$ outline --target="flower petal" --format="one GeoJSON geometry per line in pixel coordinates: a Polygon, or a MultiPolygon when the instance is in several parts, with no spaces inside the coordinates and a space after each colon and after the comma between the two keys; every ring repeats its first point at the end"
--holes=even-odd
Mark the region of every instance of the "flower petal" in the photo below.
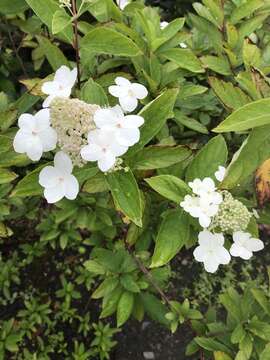
{"type": "Polygon", "coordinates": [[[45,108],[48,108],[53,100],[56,96],[54,95],[49,95],[44,101],[42,105],[44,109],[45,108]]]}
{"type": "Polygon", "coordinates": [[[128,89],[126,87],[122,87],[117,85],[111,85],[113,86],[109,86],[108,90],[111,95],[118,98],[121,97],[123,97],[127,95],[128,93],[128,89]]]}
{"type": "Polygon", "coordinates": [[[59,89],[59,83],[55,81],[49,81],[44,83],[41,88],[42,92],[48,95],[54,95],[58,93],[59,89]]]}
{"type": "Polygon", "coordinates": [[[26,113],[20,116],[18,120],[18,124],[19,128],[25,130],[23,131],[32,132],[36,125],[35,117],[33,115],[26,113]]]}
{"type": "Polygon", "coordinates": [[[126,146],[124,146],[116,142],[113,142],[110,146],[110,151],[116,156],[120,156],[124,154],[125,154],[128,149],[128,147],[126,146]]]}
{"type": "Polygon", "coordinates": [[[219,262],[213,257],[208,257],[204,263],[205,270],[210,273],[214,273],[218,270],[219,264],[219,262]]]}
{"type": "Polygon", "coordinates": [[[46,109],[43,109],[37,112],[34,117],[35,118],[36,126],[36,131],[40,131],[44,130],[50,126],[50,111],[47,107],[46,109]]]}
{"type": "Polygon", "coordinates": [[[99,109],[95,112],[94,117],[94,121],[97,127],[101,128],[109,126],[116,126],[118,120],[116,114],[109,108],[105,109],[99,109]]]}
{"type": "Polygon", "coordinates": [[[259,239],[253,238],[249,238],[251,239],[246,240],[245,245],[246,249],[252,252],[256,252],[262,250],[264,247],[264,243],[259,239]]]}
{"type": "Polygon", "coordinates": [[[48,188],[45,188],[44,192],[44,196],[46,199],[48,203],[55,203],[61,200],[65,195],[65,190],[63,184],[58,183],[56,186],[48,188]]]}
{"type": "Polygon", "coordinates": [[[129,80],[123,77],[116,77],[115,82],[118,86],[125,87],[129,87],[130,85],[131,84],[129,80]]]}
{"type": "Polygon", "coordinates": [[[200,262],[204,262],[206,258],[206,254],[205,250],[202,246],[198,246],[198,248],[197,246],[193,252],[194,257],[196,260],[196,261],[200,262]]]}
{"type": "Polygon", "coordinates": [[[65,197],[70,200],[74,200],[77,196],[79,192],[79,185],[78,181],[74,175],[68,175],[70,176],[66,176],[64,180],[65,192],[65,197]]]}
{"type": "Polygon", "coordinates": [[[231,246],[230,250],[230,254],[235,257],[240,257],[245,260],[249,260],[252,256],[253,254],[242,246],[239,245],[235,243],[231,246]]]}
{"type": "Polygon", "coordinates": [[[116,161],[116,157],[111,153],[106,153],[103,157],[98,160],[98,166],[101,171],[105,172],[111,169],[114,165],[116,161]]]}
{"type": "Polygon", "coordinates": [[[218,247],[217,247],[215,255],[218,259],[219,263],[224,265],[229,264],[229,263],[231,259],[230,253],[223,247],[222,246],[218,247]]]}
{"type": "Polygon", "coordinates": [[[60,173],[52,166],[45,166],[41,171],[39,175],[39,184],[44,187],[46,188],[55,187],[58,182],[58,177],[59,179],[60,173]]]}
{"type": "Polygon", "coordinates": [[[39,161],[42,156],[43,152],[43,148],[42,143],[39,137],[40,136],[33,136],[28,138],[27,147],[26,153],[29,158],[33,161],[39,161]]]}
{"type": "Polygon", "coordinates": [[[39,133],[39,137],[41,140],[44,152],[53,150],[56,148],[57,140],[57,133],[52,127],[48,127],[48,128],[39,133]]]}
{"type": "Polygon", "coordinates": [[[131,112],[135,110],[138,104],[138,100],[134,97],[130,96],[123,96],[119,98],[119,102],[123,110],[127,112],[131,112]]]}
{"type": "Polygon", "coordinates": [[[143,99],[148,96],[148,91],[145,86],[142,85],[137,83],[132,83],[130,87],[132,92],[133,92],[137,99],[143,99]]]}
{"type": "Polygon", "coordinates": [[[81,150],[81,156],[84,160],[89,161],[96,161],[100,159],[103,155],[104,154],[100,146],[95,144],[91,144],[84,146],[81,150]]]}
{"type": "Polygon", "coordinates": [[[54,164],[55,166],[61,173],[66,174],[71,174],[73,167],[72,161],[68,155],[62,151],[58,151],[60,152],[57,152],[54,158],[54,164]]]}
{"type": "Polygon", "coordinates": [[[140,132],[137,128],[129,129],[121,128],[116,131],[116,139],[119,144],[123,146],[132,146],[138,142],[140,138],[140,132]]]}
{"type": "Polygon", "coordinates": [[[199,222],[202,227],[204,228],[208,228],[211,222],[211,218],[204,214],[201,214],[199,218],[199,222]]]}
{"type": "Polygon", "coordinates": [[[124,127],[127,128],[137,128],[143,125],[144,123],[144,118],[138,115],[126,115],[124,119],[124,127]]]}
{"type": "Polygon", "coordinates": [[[13,145],[15,152],[20,153],[26,153],[27,149],[28,140],[31,135],[21,130],[19,130],[16,134],[13,141],[13,145]]]}

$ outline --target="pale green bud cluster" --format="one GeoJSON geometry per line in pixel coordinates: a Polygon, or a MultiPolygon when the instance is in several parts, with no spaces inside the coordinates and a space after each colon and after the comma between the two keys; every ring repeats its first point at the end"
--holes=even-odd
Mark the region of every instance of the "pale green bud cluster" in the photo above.
{"type": "Polygon", "coordinates": [[[232,233],[238,231],[242,231],[246,230],[251,219],[252,215],[244,204],[238,200],[233,198],[233,196],[227,191],[222,191],[223,198],[223,202],[219,205],[219,209],[218,213],[214,216],[210,226],[210,230],[217,230],[223,232],[232,233]]]}
{"type": "Polygon", "coordinates": [[[124,163],[123,159],[119,158],[118,159],[117,157],[116,162],[113,168],[112,168],[108,171],[106,172],[108,173],[117,172],[115,171],[125,170],[123,171],[128,172],[130,169],[127,167],[123,167],[123,163],[124,163]]]}
{"type": "Polygon", "coordinates": [[[97,105],[88,104],[80,100],[63,98],[58,97],[53,100],[50,106],[50,118],[52,127],[56,130],[58,138],[58,145],[63,151],[69,155],[74,165],[82,166],[86,163],[81,157],[80,152],[82,147],[88,143],[87,138],[89,131],[96,128],[94,121],[94,114],[100,107],[97,105]]]}

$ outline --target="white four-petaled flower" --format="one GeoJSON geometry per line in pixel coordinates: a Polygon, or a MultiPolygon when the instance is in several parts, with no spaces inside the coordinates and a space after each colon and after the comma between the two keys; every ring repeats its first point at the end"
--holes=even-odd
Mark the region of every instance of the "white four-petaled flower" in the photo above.
{"type": "Polygon", "coordinates": [[[225,265],[229,263],[231,258],[229,252],[225,249],[224,244],[224,238],[223,234],[214,234],[206,230],[199,233],[199,246],[195,248],[193,253],[195,258],[198,262],[203,262],[206,271],[212,273],[216,272],[220,264],[224,264],[225,265]]]}
{"type": "Polygon", "coordinates": [[[28,114],[22,114],[18,121],[19,129],[15,136],[13,143],[14,150],[19,153],[26,153],[29,158],[34,161],[38,161],[41,157],[44,152],[53,150],[56,146],[57,140],[57,134],[55,130],[50,126],[50,116],[49,109],[42,109],[34,115],[28,114]]]}
{"type": "Polygon", "coordinates": [[[224,180],[226,171],[226,168],[222,166],[219,166],[218,169],[219,170],[215,172],[215,176],[218,181],[220,181],[220,182],[224,180]]]}
{"type": "Polygon", "coordinates": [[[125,10],[123,9],[132,1],[130,0],[116,0],[117,5],[118,5],[121,10],[125,10]]]}
{"type": "Polygon", "coordinates": [[[77,77],[77,68],[70,70],[67,66],[63,65],[56,72],[53,81],[45,82],[42,86],[42,92],[48,95],[48,96],[43,103],[43,107],[45,108],[50,106],[50,104],[55,97],[60,97],[67,98],[71,95],[72,89],[76,81],[77,77]]]}
{"type": "Polygon", "coordinates": [[[115,97],[119,98],[119,102],[122,108],[125,112],[131,112],[135,110],[138,104],[138,99],[144,99],[148,94],[148,92],[146,88],[142,85],[138,83],[131,83],[128,79],[121,77],[116,77],[115,81],[116,85],[113,85],[109,87],[109,93],[115,97]]]}
{"type": "Polygon", "coordinates": [[[140,132],[138,128],[144,123],[144,119],[140,116],[136,115],[129,115],[125,116],[120,106],[116,105],[115,107],[102,109],[97,110],[94,116],[94,121],[98,129],[105,129],[111,132],[111,141],[115,141],[119,144],[123,146],[132,146],[138,142],[140,138],[140,132]]]}
{"type": "Polygon", "coordinates": [[[45,188],[44,192],[44,196],[48,203],[55,203],[65,197],[70,200],[74,200],[77,196],[79,191],[79,184],[76,178],[72,173],[73,167],[72,162],[68,155],[61,151],[55,154],[54,161],[54,166],[47,166],[40,171],[39,178],[39,182],[41,186],[45,188]]]}
{"type": "Polygon", "coordinates": [[[245,260],[247,260],[251,258],[254,252],[261,251],[264,247],[264,243],[260,240],[252,237],[251,234],[250,234],[246,232],[238,231],[233,233],[233,240],[234,242],[231,247],[230,250],[231,255],[236,257],[240,257],[245,260]]]}
{"type": "Polygon", "coordinates": [[[211,218],[216,215],[219,209],[219,205],[222,203],[223,199],[222,195],[216,191],[215,182],[210,178],[205,178],[202,180],[196,179],[188,184],[193,191],[196,196],[186,195],[183,202],[180,203],[180,206],[193,217],[198,218],[200,224],[203,228],[207,228],[211,223],[211,218]]]}
{"type": "Polygon", "coordinates": [[[95,129],[97,130],[90,131],[88,135],[88,145],[84,146],[81,150],[81,155],[84,160],[89,161],[97,161],[99,169],[104,172],[108,171],[115,165],[117,157],[123,155],[129,148],[120,144],[113,140],[114,133],[112,130],[104,129],[95,129]]]}
{"type": "Polygon", "coordinates": [[[184,199],[180,204],[181,207],[193,217],[198,218],[200,225],[204,228],[208,228],[211,223],[211,218],[218,213],[219,205],[212,202],[206,197],[202,197],[186,195],[184,199]]]}

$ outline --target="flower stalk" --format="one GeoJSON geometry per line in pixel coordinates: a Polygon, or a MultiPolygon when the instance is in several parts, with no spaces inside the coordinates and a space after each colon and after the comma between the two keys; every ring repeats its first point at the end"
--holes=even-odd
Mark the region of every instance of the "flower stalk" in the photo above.
{"type": "Polygon", "coordinates": [[[72,21],[74,38],[73,42],[73,46],[75,50],[76,54],[77,73],[78,83],[78,87],[80,90],[81,86],[80,67],[80,59],[79,44],[78,25],[78,15],[76,3],[76,0],[72,0],[72,5],[73,23],[72,21]]]}

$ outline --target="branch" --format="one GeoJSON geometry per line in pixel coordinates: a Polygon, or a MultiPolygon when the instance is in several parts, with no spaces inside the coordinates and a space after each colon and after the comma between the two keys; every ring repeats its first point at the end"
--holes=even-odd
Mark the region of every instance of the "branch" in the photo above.
{"type": "Polygon", "coordinates": [[[72,21],[73,29],[73,33],[74,37],[73,44],[73,48],[75,49],[76,53],[76,60],[78,76],[78,87],[80,90],[81,86],[80,67],[80,61],[79,44],[78,25],[78,15],[76,3],[76,0],[72,0],[72,4],[73,22],[72,21]]]}

